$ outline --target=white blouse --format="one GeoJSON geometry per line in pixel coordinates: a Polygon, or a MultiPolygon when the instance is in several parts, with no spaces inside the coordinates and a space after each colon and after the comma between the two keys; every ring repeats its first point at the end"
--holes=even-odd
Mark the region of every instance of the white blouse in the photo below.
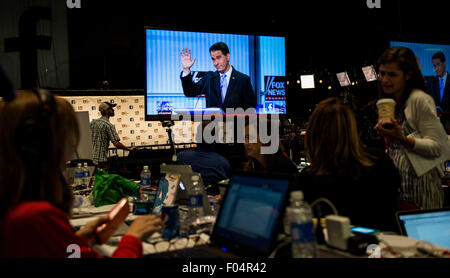
{"type": "Polygon", "coordinates": [[[450,159],[450,140],[438,116],[433,98],[421,90],[416,89],[411,92],[405,106],[405,117],[409,124],[416,131],[407,136],[412,137],[416,140],[412,151],[406,151],[407,155],[410,161],[413,165],[418,175],[423,171],[427,171],[437,166],[437,165],[450,159]],[[417,167],[419,167],[419,173],[417,167]]]}

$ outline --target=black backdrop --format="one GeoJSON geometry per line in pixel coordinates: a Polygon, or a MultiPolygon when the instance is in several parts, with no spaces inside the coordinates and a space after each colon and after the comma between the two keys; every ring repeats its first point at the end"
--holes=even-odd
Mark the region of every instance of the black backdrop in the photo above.
{"type": "Polygon", "coordinates": [[[381,9],[368,9],[366,0],[336,1],[259,1],[255,2],[237,1],[211,2],[188,1],[181,3],[169,1],[123,1],[81,0],[82,8],[68,10],[69,45],[70,57],[71,87],[79,89],[90,88],[98,88],[103,80],[108,80],[113,88],[144,88],[145,57],[143,27],[145,25],[172,28],[179,27],[206,31],[283,33],[288,35],[288,73],[293,75],[305,70],[323,69],[336,70],[346,65],[356,64],[375,60],[391,39],[445,42],[450,39],[439,35],[435,30],[439,25],[445,28],[446,23],[443,17],[432,17],[439,8],[430,1],[416,2],[395,0],[381,0],[381,9]]]}
{"type": "MultiPolygon", "coordinates": [[[[67,27],[70,85],[62,89],[145,89],[145,51],[143,27],[147,25],[168,28],[178,28],[216,32],[287,34],[287,67],[288,77],[293,80],[298,79],[298,75],[305,72],[322,72],[331,73],[375,62],[380,53],[387,48],[390,40],[400,40],[439,43],[450,43],[450,38],[445,31],[447,27],[446,17],[438,12],[446,8],[438,6],[444,2],[433,0],[415,2],[403,0],[379,0],[381,8],[369,9],[365,0],[345,1],[341,0],[291,1],[280,0],[274,1],[168,1],[140,1],[80,0],[81,8],[67,9],[67,27]]],[[[290,88],[291,104],[312,105],[329,94],[326,90],[301,94],[297,88],[290,88]]],[[[298,107],[298,110],[307,111],[309,107],[298,107]]],[[[0,14],[8,13],[8,9],[1,9],[0,14]]],[[[46,2],[44,0],[30,1],[30,3],[46,2]]],[[[47,0],[64,2],[66,0],[47,0]]],[[[1,44],[4,36],[0,34],[1,44]]]]}
{"type": "Polygon", "coordinates": [[[373,58],[387,46],[385,37],[396,37],[399,27],[397,23],[398,8],[389,1],[383,1],[382,9],[368,9],[365,1],[354,1],[353,5],[345,1],[315,1],[308,4],[303,1],[281,1],[249,3],[235,1],[227,2],[211,2],[207,3],[192,1],[181,4],[164,4],[147,1],[123,1],[111,3],[107,1],[92,1],[82,0],[82,8],[68,10],[71,88],[95,88],[101,86],[103,80],[108,80],[112,88],[144,88],[145,55],[143,25],[171,28],[183,28],[208,31],[274,33],[288,34],[288,73],[293,75],[301,71],[325,67],[330,69],[373,58]]]}

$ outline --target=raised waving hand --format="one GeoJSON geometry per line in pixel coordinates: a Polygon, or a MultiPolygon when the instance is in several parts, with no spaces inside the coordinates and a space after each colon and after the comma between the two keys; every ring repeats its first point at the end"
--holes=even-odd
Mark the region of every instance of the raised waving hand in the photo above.
{"type": "Polygon", "coordinates": [[[194,57],[193,61],[191,58],[191,50],[187,48],[183,48],[180,53],[182,66],[183,66],[183,72],[187,74],[191,73],[190,72],[190,69],[193,65],[195,63],[196,57],[194,57]]]}

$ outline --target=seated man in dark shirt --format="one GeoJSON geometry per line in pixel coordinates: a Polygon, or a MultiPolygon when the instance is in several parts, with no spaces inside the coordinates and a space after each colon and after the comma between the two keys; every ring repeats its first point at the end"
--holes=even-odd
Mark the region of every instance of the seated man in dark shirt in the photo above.
{"type": "Polygon", "coordinates": [[[214,151],[214,148],[212,144],[201,143],[196,146],[198,147],[184,150],[176,155],[179,163],[184,164],[191,165],[193,171],[201,174],[204,183],[208,193],[212,195],[218,195],[218,182],[225,179],[228,179],[230,174],[230,163],[226,158],[214,151]]]}

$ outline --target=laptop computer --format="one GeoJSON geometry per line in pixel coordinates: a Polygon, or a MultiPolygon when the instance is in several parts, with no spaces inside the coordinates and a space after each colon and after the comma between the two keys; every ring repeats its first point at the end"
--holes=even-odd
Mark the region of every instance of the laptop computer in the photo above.
{"type": "Polygon", "coordinates": [[[187,192],[190,186],[192,186],[192,175],[199,175],[199,182],[201,186],[203,195],[203,206],[205,215],[209,215],[213,212],[204,187],[204,185],[200,174],[193,172],[190,165],[168,165],[164,164],[160,166],[160,171],[162,175],[160,179],[157,192],[155,198],[152,212],[159,215],[163,206],[166,205],[170,206],[175,205],[187,205],[187,192]]]}
{"type": "Polygon", "coordinates": [[[221,207],[217,216],[209,244],[164,253],[152,254],[151,257],[186,257],[209,258],[257,257],[266,258],[272,252],[281,227],[281,221],[286,205],[289,188],[295,176],[279,174],[261,173],[236,173],[232,176],[221,207]]]}
{"type": "Polygon", "coordinates": [[[397,219],[401,233],[406,236],[431,243],[446,248],[450,248],[450,207],[448,208],[424,210],[402,211],[396,213],[397,219]]]}
{"type": "Polygon", "coordinates": [[[161,164],[160,167],[160,172],[163,173],[173,173],[188,174],[193,172],[191,165],[179,164],[161,164]]]}

